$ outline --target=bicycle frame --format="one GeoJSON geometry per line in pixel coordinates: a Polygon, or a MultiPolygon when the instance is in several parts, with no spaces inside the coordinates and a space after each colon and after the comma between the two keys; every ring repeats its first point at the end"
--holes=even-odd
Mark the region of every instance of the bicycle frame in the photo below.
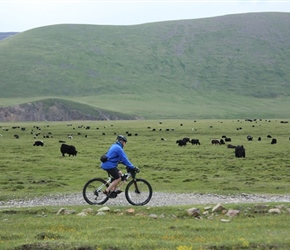
{"type": "MultiPolygon", "coordinates": [[[[116,190],[119,190],[126,182],[127,181],[132,177],[132,174],[129,172],[126,173],[121,176],[121,180],[118,184],[116,188],[116,190]]],[[[106,182],[106,185],[110,185],[110,184],[113,180],[114,178],[113,177],[109,175],[109,176],[106,182]]],[[[103,185],[99,188],[102,189],[104,186],[103,185]]]]}

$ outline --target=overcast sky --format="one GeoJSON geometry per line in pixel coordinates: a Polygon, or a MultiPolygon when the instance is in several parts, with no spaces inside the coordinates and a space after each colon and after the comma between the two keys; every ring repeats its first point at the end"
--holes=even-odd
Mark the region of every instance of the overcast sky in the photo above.
{"type": "Polygon", "coordinates": [[[78,1],[68,0],[37,0],[33,1],[21,0],[17,1],[11,0],[8,1],[0,0],[0,32],[20,32],[39,27],[57,24],[66,24],[70,23],[79,24],[110,25],[130,25],[171,20],[193,19],[226,15],[231,14],[259,12],[286,12],[290,13],[290,0],[259,0],[230,0],[220,1],[216,0],[208,1],[181,0],[177,1],[163,0],[133,0],[129,1],[119,0],[112,1],[108,0],[103,1],[87,0],[78,1]]]}

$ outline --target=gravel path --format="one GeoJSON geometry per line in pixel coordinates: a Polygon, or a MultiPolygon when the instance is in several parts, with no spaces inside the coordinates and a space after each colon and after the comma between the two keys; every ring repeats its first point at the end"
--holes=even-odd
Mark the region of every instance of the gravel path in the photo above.
{"type": "MultiPolygon", "coordinates": [[[[220,203],[224,204],[229,203],[254,203],[277,202],[290,202],[290,195],[271,195],[245,194],[225,196],[226,195],[202,194],[182,194],[170,193],[154,192],[152,198],[146,206],[161,206],[184,205],[207,204],[216,204],[220,203]]],[[[49,196],[38,198],[33,199],[13,200],[5,202],[0,202],[0,208],[32,207],[39,206],[58,206],[81,205],[89,205],[83,200],[82,194],[78,194],[68,195],[59,195],[49,196]]],[[[118,205],[130,205],[125,198],[124,192],[115,199],[109,199],[105,205],[109,206],[118,205]]]]}

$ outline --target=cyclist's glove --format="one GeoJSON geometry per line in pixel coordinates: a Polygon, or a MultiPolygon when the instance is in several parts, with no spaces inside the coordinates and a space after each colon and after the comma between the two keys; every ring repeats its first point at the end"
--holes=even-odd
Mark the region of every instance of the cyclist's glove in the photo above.
{"type": "Polygon", "coordinates": [[[137,174],[138,173],[140,172],[140,169],[137,167],[135,167],[134,170],[137,174]]]}

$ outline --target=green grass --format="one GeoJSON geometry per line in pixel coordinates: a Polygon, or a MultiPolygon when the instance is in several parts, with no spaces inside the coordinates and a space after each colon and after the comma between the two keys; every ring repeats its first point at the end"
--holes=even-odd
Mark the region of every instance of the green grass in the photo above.
{"type": "Polygon", "coordinates": [[[1,189],[0,200],[48,194],[60,192],[64,193],[79,192],[86,181],[93,176],[105,175],[99,167],[99,158],[115,140],[116,134],[124,134],[128,131],[132,134],[126,147],[126,151],[133,163],[142,169],[141,176],[149,180],[156,191],[194,192],[227,194],[244,192],[249,193],[288,193],[290,176],[288,172],[290,165],[289,154],[289,124],[280,123],[281,120],[258,120],[254,122],[248,122],[244,120],[165,120],[161,122],[154,120],[145,121],[97,121],[25,123],[2,123],[1,152],[1,174],[0,183],[1,189]],[[220,138],[224,135],[233,139],[231,144],[242,145],[246,148],[246,159],[234,158],[234,149],[228,149],[226,145],[216,146],[210,143],[210,138],[220,138]],[[69,144],[75,145],[78,151],[77,157],[61,157],[59,140],[64,140],[69,144]],[[201,141],[201,146],[191,145],[184,147],[177,147],[176,140],[184,137],[197,138],[201,141]],[[45,147],[33,147],[34,135],[30,133],[40,133],[38,138],[44,141],[45,147]],[[271,139],[266,137],[269,133],[279,141],[276,145],[270,145],[271,139]],[[250,142],[246,139],[248,134],[253,136],[254,140],[250,142]],[[73,134],[74,140],[67,140],[67,134],[73,134]],[[53,138],[42,138],[50,133],[53,138]],[[41,130],[34,129],[35,125],[40,126],[41,130]],[[15,139],[14,134],[18,134],[21,138],[15,139]],[[21,131],[21,127],[25,127],[26,131],[21,131]],[[13,125],[19,128],[12,129],[13,125]],[[84,128],[90,125],[90,129],[84,128]],[[5,131],[6,127],[10,131],[5,131]],[[258,141],[259,136],[262,140],[258,141]]]}
{"type": "MultiPolygon", "coordinates": [[[[262,213],[256,213],[255,205],[228,204],[225,209],[240,209],[240,216],[231,218],[220,213],[210,213],[199,220],[189,216],[186,211],[193,206],[161,207],[142,207],[135,208],[135,214],[127,214],[128,207],[113,207],[103,215],[97,215],[98,206],[93,208],[86,216],[76,216],[88,207],[81,206],[65,208],[75,214],[57,215],[59,207],[50,207],[23,209],[1,209],[0,214],[0,249],[83,249],[87,250],[92,249],[175,249],[179,250],[204,249],[288,249],[290,245],[288,220],[289,214],[284,213],[277,215],[273,215],[262,213]],[[230,221],[223,223],[222,219],[230,221]]],[[[204,207],[198,206],[201,212],[205,211],[204,207]]],[[[276,204],[268,204],[269,209],[276,204]]],[[[290,208],[284,205],[284,211],[290,208]]]]}
{"type": "MultiPolygon", "coordinates": [[[[155,192],[235,194],[247,193],[268,194],[289,194],[290,187],[289,132],[289,123],[281,123],[281,120],[258,120],[251,122],[243,120],[232,120],[165,120],[117,121],[37,122],[1,123],[0,180],[0,201],[15,199],[24,199],[49,195],[81,193],[85,182],[94,177],[105,177],[106,173],[99,168],[99,158],[115,140],[116,134],[125,134],[131,132],[125,149],[130,160],[141,169],[139,176],[149,181],[155,192]],[[246,149],[246,158],[234,158],[234,149],[229,149],[224,145],[211,145],[210,138],[220,138],[224,135],[231,138],[234,145],[243,145],[246,149]],[[61,156],[59,140],[66,140],[68,144],[74,144],[79,152],[76,157],[61,156]],[[177,146],[176,140],[184,137],[199,138],[201,145],[188,145],[184,147],[177,146]],[[37,137],[45,142],[44,147],[33,147],[34,137],[31,132],[41,134],[37,137]],[[269,135],[279,140],[276,145],[271,145],[269,135]],[[255,139],[250,142],[245,138],[250,134],[255,139]],[[74,140],[67,140],[67,134],[73,134],[74,140]],[[53,138],[41,138],[50,132],[53,138]],[[18,134],[21,138],[15,139],[14,134],[18,134]],[[262,141],[256,140],[260,136],[262,141]],[[37,131],[36,126],[42,129],[37,131]],[[26,130],[20,131],[23,126],[26,130]]],[[[61,207],[55,206],[32,208],[1,208],[0,213],[0,249],[159,249],[289,249],[290,245],[288,233],[289,204],[268,203],[269,209],[281,204],[282,214],[256,213],[255,204],[225,204],[225,209],[239,209],[241,213],[239,217],[229,218],[222,213],[202,215],[203,220],[197,220],[188,216],[186,210],[192,207],[198,207],[203,214],[207,205],[195,205],[193,200],[192,206],[150,207],[150,203],[144,207],[134,207],[136,215],[127,215],[126,210],[132,206],[112,206],[104,216],[96,215],[99,206],[64,206],[69,210],[74,210],[78,213],[87,208],[92,208],[94,212],[85,217],[74,215],[55,215],[61,207]],[[223,223],[220,219],[230,219],[230,223],[223,223]],[[157,214],[157,219],[151,218],[149,214],[157,214]]],[[[212,207],[217,204],[207,204],[212,207]]]]}

